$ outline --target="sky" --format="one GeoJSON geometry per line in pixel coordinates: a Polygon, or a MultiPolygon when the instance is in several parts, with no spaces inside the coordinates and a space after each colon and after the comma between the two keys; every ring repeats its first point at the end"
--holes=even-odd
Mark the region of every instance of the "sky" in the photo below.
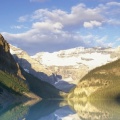
{"type": "Polygon", "coordinates": [[[1,0],[0,7],[0,32],[9,43],[22,49],[28,52],[28,54],[33,55],[39,52],[52,52],[65,49],[68,49],[81,46],[86,48],[91,47],[116,47],[120,45],[120,0],[1,0]]]}

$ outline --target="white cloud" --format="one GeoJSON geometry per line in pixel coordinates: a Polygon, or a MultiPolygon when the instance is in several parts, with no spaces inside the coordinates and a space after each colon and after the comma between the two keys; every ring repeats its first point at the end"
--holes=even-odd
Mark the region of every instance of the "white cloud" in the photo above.
{"type": "MultiPolygon", "coordinates": [[[[39,31],[35,28],[33,28],[25,33],[15,34],[6,33],[4,32],[2,33],[8,41],[12,44],[14,44],[14,43],[18,45],[18,47],[25,49],[28,52],[32,54],[35,54],[36,52],[43,51],[54,51],[62,49],[67,49],[73,47],[83,46],[87,47],[98,46],[104,46],[108,44],[105,44],[101,37],[96,36],[92,35],[87,35],[83,36],[79,34],[76,33],[76,34],[66,31],[62,31],[61,29],[57,29],[60,31],[58,32],[55,31],[57,30],[50,28],[54,31],[48,31],[46,35],[46,31],[39,31]]],[[[53,23],[53,27],[54,29],[54,25],[53,23]]]]}
{"type": "Polygon", "coordinates": [[[19,29],[28,28],[23,25],[14,25],[10,27],[12,28],[10,29],[19,29]]]}
{"type": "Polygon", "coordinates": [[[107,5],[110,6],[120,6],[120,3],[118,2],[108,2],[107,5]]]}
{"type": "Polygon", "coordinates": [[[59,29],[60,31],[63,27],[63,25],[62,24],[58,22],[54,23],[48,22],[35,22],[37,23],[33,23],[32,27],[33,29],[37,29],[38,31],[45,32],[55,32],[53,33],[58,32],[59,32],[59,29]]]}
{"type": "MultiPolygon", "coordinates": [[[[2,32],[2,33],[7,40],[12,44],[16,44],[20,47],[26,49],[30,53],[34,53],[40,51],[53,51],[61,49],[65,49],[78,46],[84,46],[88,47],[93,46],[103,46],[108,44],[105,44],[105,39],[107,39],[107,37],[102,36],[98,36],[90,34],[91,33],[84,35],[80,34],[80,32],[76,32],[74,31],[79,31],[79,29],[84,29],[89,28],[100,27],[104,24],[108,24],[110,25],[116,22],[117,20],[119,24],[119,22],[117,18],[113,20],[110,15],[111,15],[110,11],[108,11],[109,9],[113,4],[114,3],[108,3],[104,5],[100,5],[94,8],[89,8],[83,4],[80,4],[72,7],[70,12],[64,11],[59,9],[51,10],[45,9],[41,9],[34,11],[31,15],[27,15],[19,17],[18,21],[20,22],[24,22],[30,20],[31,24],[32,22],[31,28],[27,31],[23,33],[15,34],[8,33],[6,32],[2,32]]],[[[19,29],[23,26],[13,26],[13,28],[17,28],[19,29]]],[[[115,2],[114,5],[116,4],[115,2]]]]}
{"type": "Polygon", "coordinates": [[[95,21],[92,21],[88,22],[84,22],[84,27],[87,28],[99,27],[103,24],[101,22],[95,21]]]}
{"type": "Polygon", "coordinates": [[[105,19],[104,18],[99,12],[97,9],[87,8],[84,4],[80,4],[71,8],[71,12],[69,13],[65,11],[63,11],[59,9],[54,10],[50,11],[47,9],[42,9],[36,10],[32,16],[32,19],[35,20],[45,21],[60,22],[62,24],[64,24],[62,25],[67,27],[71,26],[72,27],[76,25],[77,26],[82,26],[85,20],[86,21],[96,21],[101,22],[105,19]]]}
{"type": "Polygon", "coordinates": [[[106,22],[108,22],[108,24],[115,25],[120,25],[120,21],[116,19],[110,19],[106,22]]]}
{"type": "MultiPolygon", "coordinates": [[[[96,21],[98,22],[94,24],[101,24],[102,26],[102,23],[107,23],[109,20],[110,15],[113,15],[114,18],[114,15],[119,16],[120,14],[119,10],[120,8],[118,7],[115,9],[111,7],[115,6],[119,6],[120,4],[120,3],[116,2],[109,2],[105,4],[101,4],[94,8],[89,8],[84,4],[79,4],[75,6],[72,7],[70,12],[68,12],[58,9],[53,10],[43,9],[39,9],[34,12],[30,15],[21,16],[18,21],[20,22],[24,22],[28,20],[43,22],[49,21],[52,22],[58,22],[62,24],[62,25],[66,27],[70,27],[74,28],[75,27],[79,27],[84,26],[85,22],[89,22],[90,25],[91,23],[91,21],[96,21]]],[[[95,27],[93,26],[97,27],[97,25],[92,26],[95,27]]],[[[99,28],[99,25],[98,26],[99,28]]]]}
{"type": "Polygon", "coordinates": [[[29,16],[27,15],[23,16],[22,16],[18,18],[18,22],[26,22],[29,16]]]}
{"type": "Polygon", "coordinates": [[[119,41],[120,43],[120,37],[116,39],[117,43],[119,41]]]}

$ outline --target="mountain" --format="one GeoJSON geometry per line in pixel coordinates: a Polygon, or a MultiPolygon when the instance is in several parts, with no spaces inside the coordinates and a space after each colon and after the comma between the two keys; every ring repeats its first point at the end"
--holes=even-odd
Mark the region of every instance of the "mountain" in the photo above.
{"type": "Polygon", "coordinates": [[[23,50],[12,45],[10,45],[10,51],[17,63],[19,63],[21,66],[26,72],[31,74],[35,76],[43,81],[47,82],[53,85],[57,88],[65,92],[67,92],[72,88],[75,86],[75,85],[62,80],[62,78],[61,80],[62,76],[57,74],[50,69],[46,67],[41,64],[40,63],[40,62],[34,59],[30,56],[23,50]],[[64,83],[64,87],[63,85],[64,83]]]}
{"type": "Polygon", "coordinates": [[[63,50],[51,53],[45,52],[41,52],[36,54],[32,56],[30,56],[24,51],[19,48],[16,47],[11,45],[11,52],[13,55],[16,61],[28,72],[29,72],[42,80],[47,82],[53,85],[57,88],[63,91],[68,92],[73,88],[74,88],[81,78],[85,76],[88,72],[95,68],[99,66],[101,66],[116,60],[120,57],[120,47],[114,48],[103,48],[99,47],[93,48],[89,48],[79,47],[66,50],[63,50]]]}
{"type": "Polygon", "coordinates": [[[0,35],[0,70],[6,71],[7,72],[11,74],[13,74],[20,77],[20,78],[24,79],[24,78],[21,73],[19,66],[15,61],[13,57],[10,53],[10,47],[6,40],[5,40],[1,34],[0,35]]]}
{"type": "Polygon", "coordinates": [[[98,67],[91,71],[85,76],[83,77],[77,86],[77,87],[72,90],[71,91],[68,96],[70,98],[74,100],[78,100],[83,99],[85,100],[90,99],[110,99],[120,100],[120,59],[117,60],[111,63],[109,63],[100,67],[98,67]]]}
{"type": "MultiPolygon", "coordinates": [[[[13,57],[10,53],[10,47],[6,40],[5,40],[1,34],[0,35],[0,104],[4,106],[4,107],[6,106],[11,102],[15,101],[17,98],[17,100],[20,99],[20,94],[21,95],[24,93],[22,92],[28,92],[29,90],[28,85],[27,85],[25,77],[22,75],[20,67],[15,61],[13,57]]],[[[21,96],[21,98],[23,98],[23,96],[21,96]]]]}
{"type": "MultiPolygon", "coordinates": [[[[19,65],[14,59],[10,52],[10,47],[6,40],[4,39],[2,35],[0,35],[0,97],[0,103],[5,102],[6,99],[10,101],[11,97],[13,99],[18,97],[15,95],[24,95],[28,97],[33,97],[31,96],[30,96],[29,92],[34,92],[32,93],[42,98],[47,98],[45,99],[52,98],[61,98],[60,94],[60,90],[57,89],[53,86],[48,83],[44,82],[32,75],[27,72],[22,68],[19,65]]],[[[22,98],[21,96],[21,98],[19,97],[21,100],[22,98]]]]}
{"type": "Polygon", "coordinates": [[[6,40],[4,39],[2,35],[0,35],[0,85],[5,87],[6,85],[6,89],[8,86],[8,89],[11,89],[16,92],[20,93],[24,91],[24,90],[27,91],[28,91],[28,88],[26,82],[25,84],[25,79],[21,72],[20,66],[16,63],[13,57],[10,53],[10,47],[6,40]]]}
{"type": "Polygon", "coordinates": [[[27,80],[30,90],[31,91],[35,94],[43,99],[62,99],[61,94],[64,92],[62,92],[58,89],[56,88],[52,85],[46,82],[39,79],[31,74],[28,73],[23,70],[22,73],[25,77],[27,80]]]}

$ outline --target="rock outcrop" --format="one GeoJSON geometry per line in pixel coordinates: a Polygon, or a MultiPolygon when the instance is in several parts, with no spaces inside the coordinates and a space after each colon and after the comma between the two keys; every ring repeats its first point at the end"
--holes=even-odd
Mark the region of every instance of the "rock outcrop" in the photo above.
{"type": "Polygon", "coordinates": [[[13,57],[10,53],[10,47],[6,40],[5,40],[1,34],[0,35],[0,70],[6,71],[7,72],[11,74],[15,74],[13,75],[18,76],[23,79],[24,79],[24,78],[21,73],[21,71],[18,64],[16,62],[13,57]]]}

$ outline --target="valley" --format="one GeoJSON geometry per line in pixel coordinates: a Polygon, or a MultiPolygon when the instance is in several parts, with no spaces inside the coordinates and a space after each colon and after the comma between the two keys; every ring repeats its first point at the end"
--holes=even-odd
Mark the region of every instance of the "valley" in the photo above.
{"type": "Polygon", "coordinates": [[[9,45],[4,39],[2,35],[0,39],[2,41],[0,45],[1,50],[0,65],[0,104],[1,110],[0,112],[2,115],[0,119],[8,119],[8,116],[13,120],[15,116],[17,120],[20,118],[30,119],[34,119],[44,117],[45,120],[49,116],[57,119],[61,117],[63,119],[70,119],[74,118],[79,120],[82,119],[96,119],[100,120],[101,118],[106,120],[115,118],[117,120],[118,114],[114,114],[112,109],[108,108],[109,104],[113,107],[116,112],[119,110],[120,86],[119,87],[120,81],[120,48],[88,48],[77,48],[51,53],[38,53],[33,56],[31,56],[23,50],[14,46],[9,45]],[[38,109],[38,105],[43,106],[44,101],[46,106],[49,102],[53,103],[57,103],[55,107],[52,111],[48,111],[48,114],[43,112],[40,116],[39,113],[34,113],[35,108],[38,111],[43,110],[43,108],[38,109]],[[13,111],[8,111],[10,105],[12,110],[19,109],[20,111],[13,113],[13,111]],[[64,110],[68,110],[65,115],[64,110]],[[14,107],[15,104],[18,104],[18,105],[14,107]],[[61,101],[65,99],[67,101],[61,101]],[[32,113],[35,116],[31,116],[32,113]],[[58,108],[61,109],[57,111],[58,108]],[[29,115],[28,111],[31,113],[29,115]],[[43,102],[41,101],[43,98],[43,102]],[[24,104],[20,104],[21,102],[24,104]]]}
{"type": "Polygon", "coordinates": [[[10,53],[10,47],[9,45],[2,35],[0,35],[0,104],[4,107],[2,108],[6,108],[8,105],[13,104],[20,102],[26,101],[32,99],[37,99],[38,101],[42,99],[55,98],[62,98],[60,95],[60,93],[61,91],[57,89],[53,86],[48,83],[44,82],[32,75],[27,72],[17,63],[16,62],[13,57],[10,53]]]}
{"type": "Polygon", "coordinates": [[[23,69],[29,72],[42,80],[47,82],[53,85],[57,88],[65,92],[69,92],[88,72],[95,68],[99,66],[101,66],[116,60],[120,58],[120,47],[114,48],[100,48],[102,47],[94,48],[88,48],[80,47],[66,50],[62,50],[57,52],[50,53],[46,52],[41,52],[36,54],[32,56],[28,55],[25,51],[12,45],[10,45],[11,47],[10,52],[11,50],[11,53],[14,57],[17,63],[18,62],[23,68],[23,69]],[[63,84],[66,86],[65,88],[63,85],[63,84]]]}

